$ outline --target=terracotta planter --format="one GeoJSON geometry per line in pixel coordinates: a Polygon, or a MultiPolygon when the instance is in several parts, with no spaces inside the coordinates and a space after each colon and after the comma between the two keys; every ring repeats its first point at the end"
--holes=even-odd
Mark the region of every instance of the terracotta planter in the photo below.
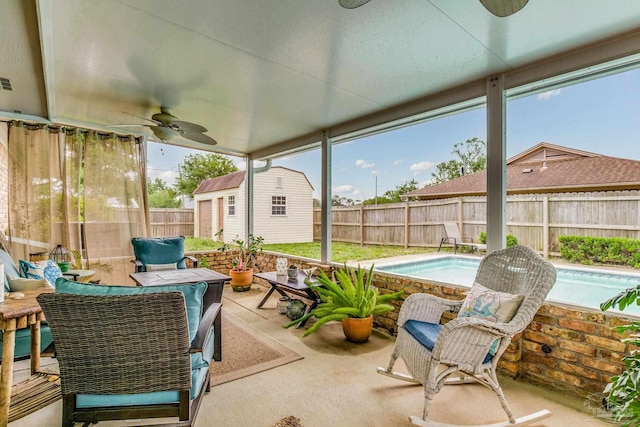
{"type": "Polygon", "coordinates": [[[362,343],[367,341],[372,332],[373,320],[373,315],[366,318],[349,318],[342,320],[343,331],[347,340],[356,343],[362,343]]]}
{"type": "Polygon", "coordinates": [[[230,284],[233,290],[238,292],[247,291],[251,288],[251,284],[253,280],[253,269],[243,270],[245,271],[230,270],[229,275],[231,278],[230,284]]]}

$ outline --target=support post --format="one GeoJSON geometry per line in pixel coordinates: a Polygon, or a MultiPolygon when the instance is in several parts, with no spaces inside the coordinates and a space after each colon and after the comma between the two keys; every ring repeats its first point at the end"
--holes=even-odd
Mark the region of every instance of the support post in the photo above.
{"type": "Polygon", "coordinates": [[[249,155],[246,159],[245,191],[245,241],[248,241],[249,235],[253,234],[254,230],[253,216],[254,206],[253,202],[254,190],[254,175],[253,158],[249,155]]]}
{"type": "Polygon", "coordinates": [[[327,264],[331,262],[331,256],[332,250],[331,246],[332,240],[331,185],[332,153],[331,141],[326,130],[322,132],[322,139],[321,144],[322,156],[321,166],[322,170],[321,183],[321,260],[323,264],[327,264]]]}
{"type": "Polygon", "coordinates": [[[487,240],[487,253],[506,247],[506,190],[507,186],[506,179],[506,151],[505,116],[504,75],[488,78],[486,86],[487,130],[487,240]]]}

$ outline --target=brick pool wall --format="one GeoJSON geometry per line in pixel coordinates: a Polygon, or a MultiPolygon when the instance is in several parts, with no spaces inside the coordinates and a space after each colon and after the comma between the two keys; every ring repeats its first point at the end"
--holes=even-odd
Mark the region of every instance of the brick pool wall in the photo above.
{"type": "MultiPolygon", "coordinates": [[[[602,392],[610,377],[620,373],[624,367],[622,358],[632,350],[619,340],[624,337],[614,331],[614,327],[628,323],[630,319],[614,314],[599,312],[593,310],[545,303],[525,330],[514,337],[498,364],[500,374],[513,378],[522,379],[546,387],[585,397],[591,394],[602,392]]],[[[389,273],[375,273],[373,283],[384,293],[405,289],[407,295],[415,293],[429,293],[440,297],[452,299],[463,299],[467,288],[444,285],[418,279],[412,279],[389,273]]],[[[231,267],[231,254],[215,252],[189,253],[200,259],[204,256],[211,269],[224,273],[231,267]]],[[[375,318],[375,325],[395,335],[398,314],[402,301],[392,301],[397,310],[375,318]]],[[[275,260],[279,254],[265,252],[257,258],[258,271],[275,271],[275,260]]],[[[316,265],[317,261],[288,256],[291,264],[304,268],[316,265]]],[[[455,315],[445,314],[442,322],[450,320],[455,315]]],[[[261,285],[268,285],[255,281],[261,285]]]]}

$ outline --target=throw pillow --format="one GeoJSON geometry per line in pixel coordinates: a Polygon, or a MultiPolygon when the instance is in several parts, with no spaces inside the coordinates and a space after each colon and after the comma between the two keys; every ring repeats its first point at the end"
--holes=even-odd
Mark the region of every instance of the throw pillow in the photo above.
{"type": "Polygon", "coordinates": [[[490,320],[497,322],[507,322],[511,320],[516,313],[524,297],[523,295],[506,293],[492,290],[483,286],[479,283],[475,282],[464,301],[460,310],[459,316],[463,317],[470,316],[479,316],[486,317],[490,320]]]}
{"type": "Polygon", "coordinates": [[[10,292],[16,292],[35,289],[45,287],[51,287],[46,283],[45,279],[32,279],[13,276],[7,276],[10,286],[10,292]]]}
{"type": "Polygon", "coordinates": [[[166,264],[146,264],[145,267],[145,272],[162,271],[173,270],[177,270],[177,263],[168,263],[166,264]]]}
{"type": "Polygon", "coordinates": [[[56,279],[62,276],[62,273],[58,265],[52,260],[32,262],[24,260],[19,260],[19,267],[21,275],[25,278],[38,279],[45,279],[46,283],[52,286],[54,286],[56,279]]]}

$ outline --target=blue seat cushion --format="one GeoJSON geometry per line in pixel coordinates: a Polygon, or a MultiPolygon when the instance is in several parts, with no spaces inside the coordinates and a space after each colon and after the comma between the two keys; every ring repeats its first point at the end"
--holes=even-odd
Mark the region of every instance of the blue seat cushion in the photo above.
{"type": "Polygon", "coordinates": [[[182,269],[187,268],[184,259],[184,236],[179,236],[175,237],[151,238],[132,238],[131,242],[133,246],[135,257],[138,260],[144,265],[151,264],[167,264],[176,263],[178,269],[182,269]]]}
{"type": "Polygon", "coordinates": [[[4,271],[5,275],[3,279],[4,286],[5,292],[10,292],[10,286],[7,277],[8,276],[20,277],[21,276],[13,260],[5,250],[0,250],[0,261],[4,266],[4,271]]]}
{"type": "Polygon", "coordinates": [[[72,294],[87,295],[132,295],[137,294],[179,291],[183,293],[185,300],[188,322],[190,343],[195,338],[203,312],[203,296],[206,291],[208,286],[206,282],[201,282],[193,284],[181,284],[163,285],[142,287],[140,286],[113,286],[74,282],[61,277],[56,280],[56,292],[72,294]]]}
{"type": "MultiPolygon", "coordinates": [[[[178,391],[159,391],[159,392],[113,395],[103,395],[81,394],[77,395],[76,404],[78,408],[111,407],[118,406],[148,405],[170,403],[176,403],[180,400],[178,391]]],[[[209,366],[198,368],[192,368],[191,374],[192,385],[190,391],[190,399],[192,400],[198,396],[204,382],[209,374],[209,366]]]]}
{"type": "MultiPolygon", "coordinates": [[[[419,321],[417,320],[408,320],[404,325],[404,327],[411,336],[430,351],[432,352],[439,334],[442,328],[442,325],[419,321]]],[[[493,357],[489,352],[482,362],[483,364],[489,362],[493,357]]]]}

